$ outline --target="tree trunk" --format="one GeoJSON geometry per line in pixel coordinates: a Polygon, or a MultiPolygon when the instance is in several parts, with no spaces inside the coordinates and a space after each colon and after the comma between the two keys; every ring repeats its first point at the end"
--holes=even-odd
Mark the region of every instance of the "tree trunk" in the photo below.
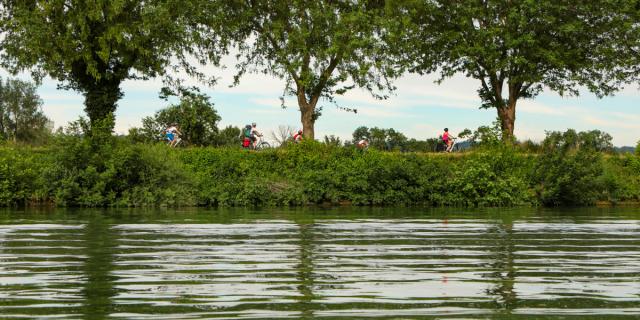
{"type": "Polygon", "coordinates": [[[315,133],[314,130],[314,126],[316,118],[315,112],[315,108],[320,95],[311,97],[311,101],[308,101],[306,95],[304,86],[298,83],[297,92],[297,96],[299,108],[301,112],[301,120],[303,127],[303,135],[306,139],[310,140],[314,140],[315,133]]]}
{"type": "Polygon", "coordinates": [[[14,120],[15,118],[14,125],[14,129],[13,142],[15,143],[17,142],[18,130],[19,125],[19,121],[17,109],[16,107],[16,112],[14,115],[14,120]]]}
{"type": "Polygon", "coordinates": [[[4,112],[1,106],[0,108],[0,139],[4,139],[5,137],[6,131],[5,133],[4,116],[4,112]]]}
{"type": "Polygon", "coordinates": [[[114,114],[117,106],[117,102],[122,96],[119,80],[113,80],[109,81],[97,81],[88,86],[85,87],[85,110],[90,120],[91,128],[98,127],[105,130],[112,131],[114,127],[114,122],[108,123],[104,123],[108,117],[114,114]]]}
{"type": "Polygon", "coordinates": [[[498,118],[499,116],[502,132],[502,139],[505,143],[509,143],[513,142],[514,136],[515,115],[516,105],[517,99],[511,99],[510,97],[508,104],[504,105],[503,107],[497,108],[498,118]]]}
{"type": "Polygon", "coordinates": [[[312,140],[314,139],[314,128],[315,120],[314,115],[315,107],[307,104],[300,106],[301,116],[301,120],[303,127],[303,134],[305,139],[312,140]]]}

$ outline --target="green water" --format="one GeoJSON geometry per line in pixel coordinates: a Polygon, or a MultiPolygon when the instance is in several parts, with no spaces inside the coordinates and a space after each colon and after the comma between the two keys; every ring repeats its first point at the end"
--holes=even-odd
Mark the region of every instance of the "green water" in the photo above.
{"type": "Polygon", "coordinates": [[[0,318],[169,319],[262,319],[285,318],[323,319],[386,318],[393,319],[488,318],[507,319],[573,318],[577,319],[640,318],[640,208],[620,209],[575,209],[553,210],[523,209],[491,210],[359,209],[249,211],[245,210],[119,211],[0,211],[0,318]]]}

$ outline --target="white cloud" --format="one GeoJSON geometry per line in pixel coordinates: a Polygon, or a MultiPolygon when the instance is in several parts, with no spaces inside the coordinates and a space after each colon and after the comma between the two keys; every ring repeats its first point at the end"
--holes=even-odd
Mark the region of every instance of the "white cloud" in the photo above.
{"type": "Polygon", "coordinates": [[[588,115],[584,115],[580,117],[584,122],[597,126],[605,128],[620,128],[636,130],[640,131],[640,123],[632,122],[634,121],[628,122],[613,121],[605,118],[588,115]]]}
{"type": "Polygon", "coordinates": [[[524,100],[516,106],[516,110],[527,113],[547,115],[561,116],[565,115],[565,112],[558,108],[551,106],[546,105],[532,100],[524,100]]]}
{"type": "Polygon", "coordinates": [[[377,108],[367,107],[357,108],[357,114],[375,118],[391,118],[406,117],[411,116],[406,113],[393,110],[377,108]]]}

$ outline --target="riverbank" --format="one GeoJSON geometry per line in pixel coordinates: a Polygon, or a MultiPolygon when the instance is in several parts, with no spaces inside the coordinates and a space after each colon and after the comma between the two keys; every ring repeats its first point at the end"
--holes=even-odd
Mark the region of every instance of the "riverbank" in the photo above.
{"type": "Polygon", "coordinates": [[[200,148],[170,149],[163,145],[132,144],[126,141],[111,141],[97,145],[84,139],[69,139],[49,147],[37,148],[13,146],[0,147],[0,205],[6,206],[135,207],[230,206],[249,207],[326,205],[383,206],[447,206],[470,207],[497,206],[543,206],[612,204],[640,201],[640,158],[632,155],[606,155],[586,150],[560,150],[538,154],[520,152],[506,147],[484,148],[460,154],[402,153],[371,150],[363,152],[354,148],[329,146],[317,143],[308,143],[257,152],[251,152],[234,148],[200,148]]]}

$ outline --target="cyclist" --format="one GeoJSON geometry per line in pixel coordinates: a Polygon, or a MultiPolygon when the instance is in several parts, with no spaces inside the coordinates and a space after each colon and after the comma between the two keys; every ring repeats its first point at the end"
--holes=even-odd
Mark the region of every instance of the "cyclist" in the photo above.
{"type": "Polygon", "coordinates": [[[442,139],[443,143],[447,146],[445,151],[450,153],[453,145],[453,138],[450,136],[448,128],[444,128],[444,132],[442,135],[442,139]]]}
{"type": "Polygon", "coordinates": [[[252,126],[248,124],[242,129],[241,136],[239,136],[243,139],[242,144],[243,148],[249,148],[251,144],[252,139],[251,138],[252,126]]]}
{"type": "Polygon", "coordinates": [[[178,140],[178,136],[182,134],[181,133],[178,128],[176,123],[171,123],[164,131],[164,132],[166,139],[169,143],[169,146],[173,147],[177,142],[178,140]]]}
{"type": "Polygon", "coordinates": [[[302,130],[298,130],[298,131],[293,137],[293,141],[294,143],[298,143],[302,141],[303,137],[303,132],[302,130]]]}
{"type": "Polygon", "coordinates": [[[368,148],[369,144],[369,142],[367,138],[366,137],[362,137],[360,141],[357,144],[357,146],[358,148],[363,150],[368,148]]]}
{"type": "Polygon", "coordinates": [[[251,138],[252,143],[254,150],[255,148],[257,143],[258,137],[262,137],[262,133],[261,135],[256,129],[257,125],[254,121],[251,126],[250,138],[251,138]]]}

